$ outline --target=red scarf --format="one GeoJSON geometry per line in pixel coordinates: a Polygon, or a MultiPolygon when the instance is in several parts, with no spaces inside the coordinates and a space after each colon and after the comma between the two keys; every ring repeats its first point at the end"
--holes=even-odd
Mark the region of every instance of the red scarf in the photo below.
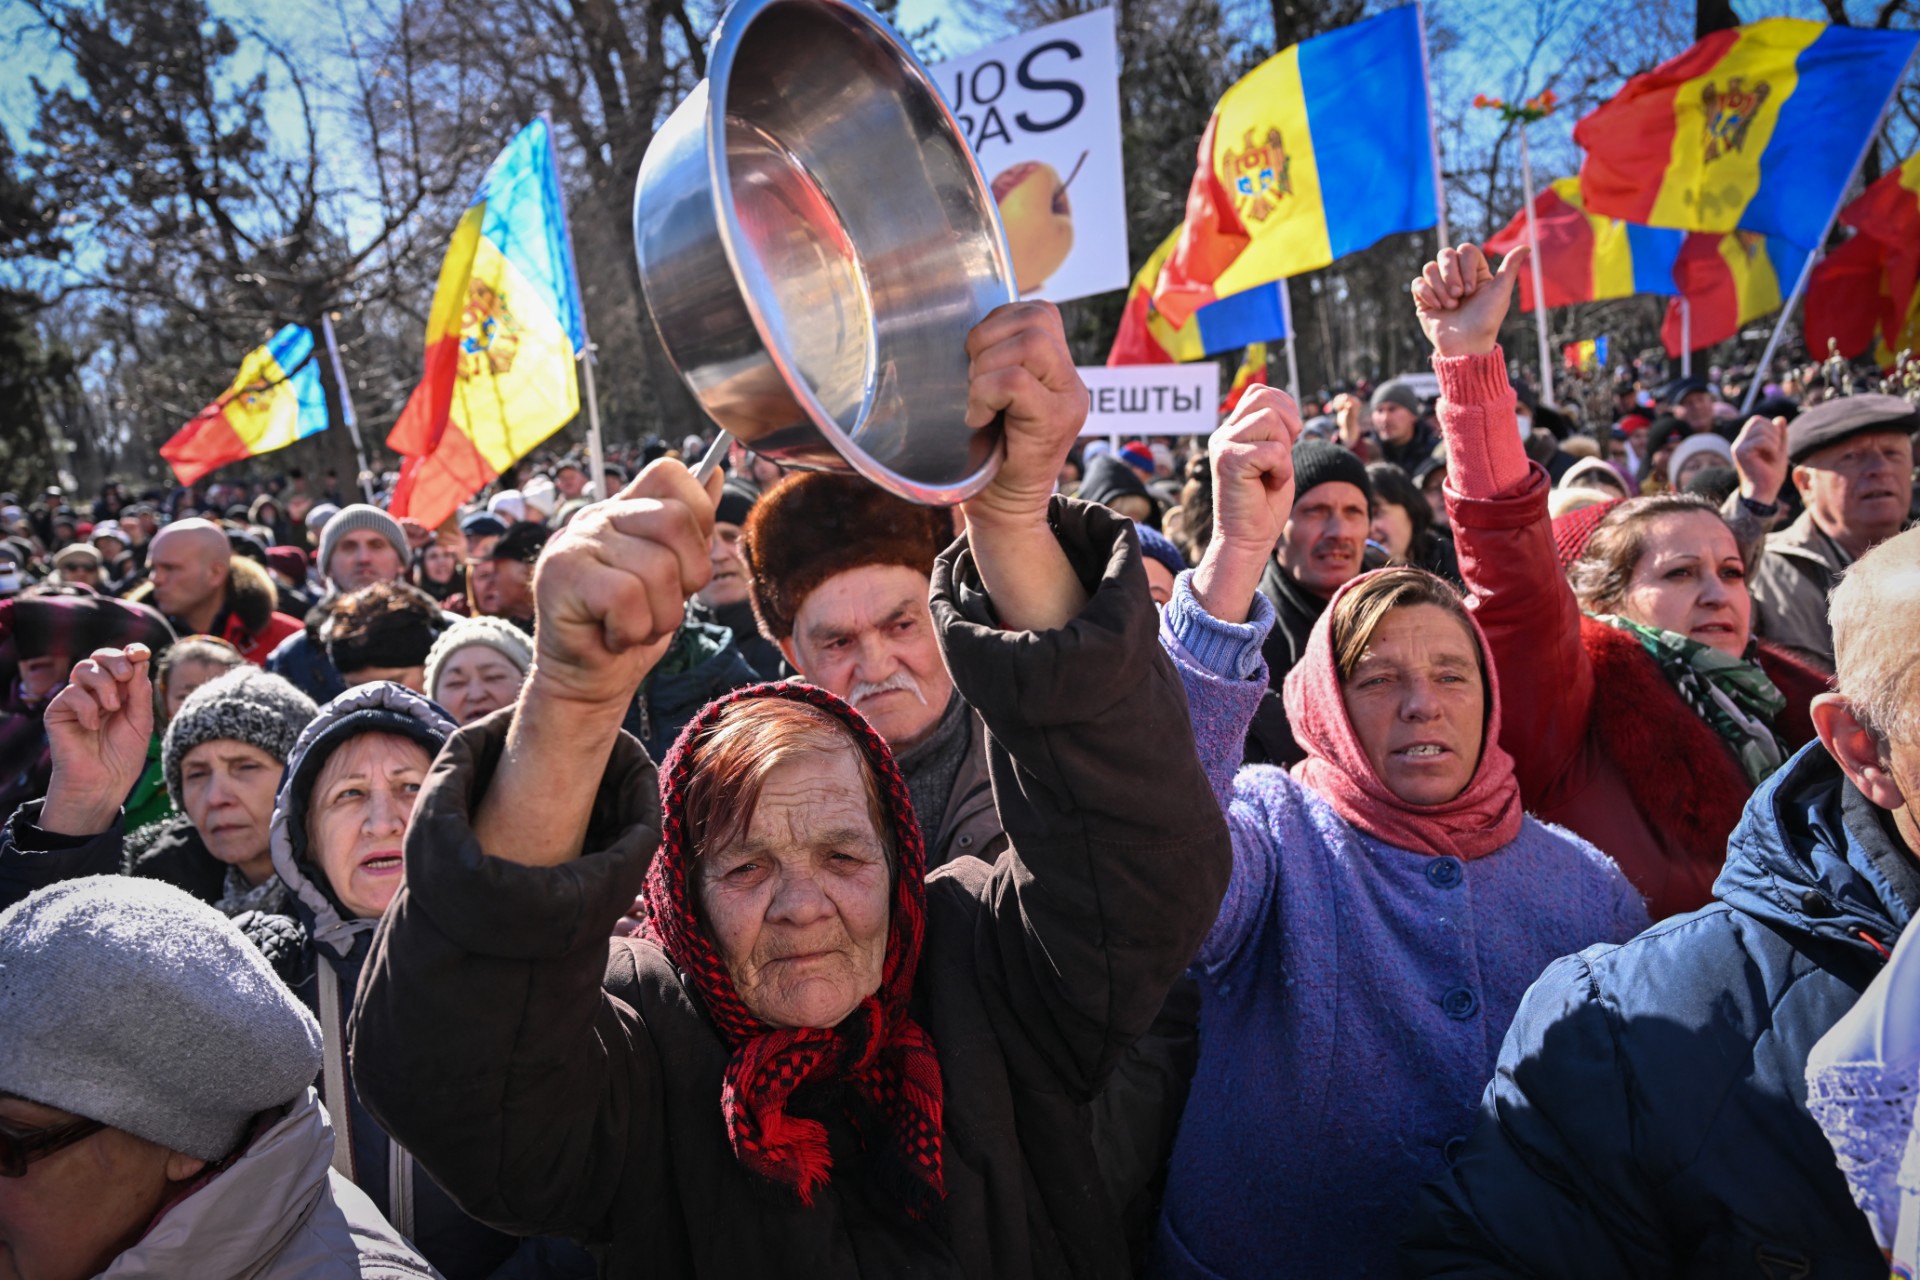
{"type": "Polygon", "coordinates": [[[680,734],[661,771],[663,835],[645,884],[646,933],[691,980],[731,1053],[719,1102],[734,1153],[747,1169],[790,1188],[807,1206],[833,1171],[826,1126],[789,1113],[789,1100],[809,1086],[844,1081],[853,1089],[849,1116],[873,1160],[879,1183],[896,1195],[911,1216],[924,1219],[944,1194],[942,1163],[943,1082],[932,1040],[907,1012],[925,928],[924,852],[906,786],[883,739],[849,705],[810,684],[784,683],[749,685],[708,704],[680,734]],[[846,724],[874,767],[891,819],[898,855],[881,987],[834,1028],[774,1028],[757,1019],[746,1009],[691,904],[681,798],[694,741],[713,727],[723,710],[741,699],[781,697],[826,710],[846,724]]]}
{"type": "Polygon", "coordinates": [[[1467,619],[1482,659],[1489,702],[1480,760],[1466,788],[1450,802],[1429,806],[1412,805],[1398,798],[1377,775],[1348,716],[1330,639],[1331,621],[1339,598],[1370,575],[1362,574],[1340,587],[1314,626],[1302,658],[1285,678],[1284,701],[1290,725],[1307,758],[1292,770],[1295,778],[1321,795],[1346,822],[1390,845],[1420,853],[1471,859],[1489,854],[1512,842],[1520,832],[1523,808],[1511,757],[1499,746],[1500,698],[1486,639],[1470,613],[1467,619]]]}

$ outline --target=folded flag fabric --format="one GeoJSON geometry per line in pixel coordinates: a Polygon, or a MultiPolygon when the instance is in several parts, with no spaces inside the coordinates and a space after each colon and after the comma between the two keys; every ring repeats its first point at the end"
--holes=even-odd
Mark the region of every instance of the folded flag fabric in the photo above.
{"type": "Polygon", "coordinates": [[[1221,404],[1221,413],[1230,413],[1237,405],[1251,387],[1268,383],[1268,349],[1266,343],[1254,343],[1248,345],[1227,393],[1221,404]]]}
{"type": "MultiPolygon", "coordinates": [[[[1674,264],[1675,289],[1692,305],[1687,337],[1696,351],[1734,337],[1741,326],[1781,308],[1805,264],[1807,252],[1786,239],[1743,231],[1723,236],[1698,233],[1688,235],[1674,264]]],[[[1668,354],[1678,356],[1682,348],[1682,324],[1678,299],[1669,304],[1662,328],[1662,340],[1668,354]]]]}
{"type": "MultiPolygon", "coordinates": [[[[1588,212],[1581,203],[1579,178],[1557,180],[1535,196],[1534,207],[1543,287],[1548,308],[1646,293],[1674,294],[1673,267],[1686,233],[1642,226],[1588,212]]],[[[1483,246],[1495,260],[1528,242],[1524,209],[1483,246]]],[[[1522,309],[1530,311],[1535,307],[1531,272],[1521,273],[1522,309]]]]}
{"type": "Polygon", "coordinates": [[[1151,298],[1154,284],[1181,235],[1177,227],[1158,247],[1134,278],[1107,365],[1186,362],[1253,343],[1280,340],[1288,336],[1279,284],[1266,284],[1219,300],[1198,310],[1185,325],[1177,328],[1155,309],[1151,298]]]}
{"type": "Polygon", "coordinates": [[[1856,233],[1828,254],[1813,270],[1805,298],[1804,329],[1810,353],[1824,357],[1831,343],[1848,359],[1872,352],[1879,363],[1887,364],[1899,350],[1920,348],[1920,155],[1919,151],[1896,170],[1883,175],[1842,211],[1839,219],[1856,233]]]}
{"type": "Polygon", "coordinates": [[[1580,178],[1588,212],[1651,226],[1720,233],[1743,229],[1815,247],[1917,45],[1920,33],[1840,27],[1801,19],[1772,18],[1711,34],[1674,59],[1629,80],[1617,95],[1578,122],[1573,137],[1587,151],[1580,178]]]}
{"type": "Polygon", "coordinates": [[[441,270],[429,319],[423,376],[387,439],[388,446],[407,458],[389,505],[392,512],[436,527],[478,490],[572,419],[579,409],[575,356],[586,337],[547,123],[539,118],[524,128],[495,161],[475,199],[460,219],[441,270]]]}
{"type": "Polygon", "coordinates": [[[190,485],[222,466],[284,447],[326,429],[329,417],[310,330],[291,323],[244,357],[237,377],[223,394],[193,417],[161,447],[160,453],[170,464],[180,485],[190,485]]]}
{"type": "Polygon", "coordinates": [[[1177,326],[1212,300],[1323,267],[1390,234],[1433,227],[1437,221],[1431,137],[1418,10],[1410,4],[1289,47],[1257,67],[1222,96],[1203,135],[1181,236],[1152,294],[1155,306],[1177,326]]]}

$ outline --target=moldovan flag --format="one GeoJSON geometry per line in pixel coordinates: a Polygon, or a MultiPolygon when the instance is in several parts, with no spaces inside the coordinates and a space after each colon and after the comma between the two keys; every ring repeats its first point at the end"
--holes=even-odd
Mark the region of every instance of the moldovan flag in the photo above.
{"type": "Polygon", "coordinates": [[[1177,227],[1159,246],[1135,276],[1116,337],[1106,363],[1111,365],[1197,361],[1212,353],[1287,337],[1279,284],[1265,284],[1202,307],[1187,325],[1177,328],[1153,306],[1152,290],[1181,233],[1177,227]]]}
{"type": "Polygon", "coordinates": [[[223,465],[281,448],[326,429],[329,419],[310,330],[290,323],[266,343],[245,356],[235,380],[220,397],[200,411],[160,448],[181,485],[190,485],[223,465]]]}
{"type": "MultiPolygon", "coordinates": [[[[1560,179],[1535,197],[1534,209],[1544,290],[1548,308],[1646,293],[1674,294],[1673,268],[1685,236],[1684,232],[1646,227],[1589,213],[1581,205],[1579,178],[1560,179]]],[[[1496,266],[1504,254],[1527,243],[1526,215],[1524,209],[1483,247],[1496,266]]],[[[1531,272],[1521,272],[1522,310],[1531,311],[1534,306],[1531,272]]]]}
{"type": "Polygon", "coordinates": [[[1841,212],[1839,220],[1855,230],[1853,237],[1832,250],[1813,270],[1805,298],[1804,327],[1808,348],[1816,357],[1825,356],[1830,339],[1844,357],[1853,358],[1873,350],[1879,362],[1886,365],[1899,350],[1920,347],[1920,152],[1895,171],[1882,176],[1841,212]]]}
{"type": "MultiPolygon", "coordinates": [[[[1700,233],[1688,235],[1674,267],[1675,289],[1691,303],[1690,340],[1696,350],[1733,338],[1741,326],[1781,308],[1805,263],[1807,252],[1783,238],[1741,231],[1721,237],[1700,233]]],[[[1662,328],[1662,341],[1669,355],[1680,355],[1682,327],[1678,300],[1669,304],[1662,328]]]]}
{"type": "Polygon", "coordinates": [[[1221,413],[1230,413],[1236,407],[1249,388],[1255,385],[1268,383],[1268,349],[1266,343],[1254,343],[1248,345],[1228,391],[1221,405],[1221,413]]]}
{"type": "Polygon", "coordinates": [[[1432,144],[1418,8],[1410,4],[1286,48],[1259,66],[1223,94],[1203,135],[1181,236],[1152,296],[1158,310],[1177,325],[1213,299],[1317,269],[1394,233],[1430,228],[1437,223],[1432,144]]]}
{"type": "Polygon", "coordinates": [[[580,302],[546,122],[542,118],[527,125],[495,161],[477,197],[458,223],[440,274],[428,324],[424,374],[387,439],[388,447],[408,457],[389,505],[391,511],[437,527],[471,496],[575,416],[579,408],[575,353],[585,344],[580,302]]]}
{"type": "Polygon", "coordinates": [[[1920,33],[1861,29],[1786,18],[1773,18],[1713,33],[1667,63],[1629,80],[1618,94],[1579,122],[1573,137],[1587,152],[1580,178],[1587,211],[1650,226],[1725,234],[1739,228],[1815,247],[1917,45],[1920,33]]]}

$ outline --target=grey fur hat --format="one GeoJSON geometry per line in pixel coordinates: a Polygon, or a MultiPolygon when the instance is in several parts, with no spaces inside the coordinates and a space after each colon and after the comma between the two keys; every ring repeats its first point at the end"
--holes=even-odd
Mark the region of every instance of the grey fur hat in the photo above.
{"type": "Polygon", "coordinates": [[[173,1150],[214,1162],[227,1156],[243,1141],[254,1115],[303,1095],[322,1066],[321,1032],[314,1019],[274,973],[261,953],[219,912],[170,884],[146,878],[105,875],[73,879],[42,889],[0,915],[0,1090],[109,1125],[173,1150]]]}
{"type": "Polygon", "coordinates": [[[232,670],[194,690],[168,725],[162,747],[163,774],[174,806],[184,811],[181,786],[182,765],[185,755],[195,747],[214,740],[229,739],[255,746],[284,764],[304,727],[319,713],[315,703],[286,679],[247,664],[232,670]]]}

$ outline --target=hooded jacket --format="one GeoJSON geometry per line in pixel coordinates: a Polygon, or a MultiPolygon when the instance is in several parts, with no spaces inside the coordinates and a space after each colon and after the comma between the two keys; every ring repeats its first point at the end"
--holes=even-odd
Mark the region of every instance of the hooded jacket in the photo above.
{"type": "MultiPolygon", "coordinates": [[[[277,611],[278,592],[268,572],[250,559],[236,555],[231,562],[222,606],[207,632],[232,643],[248,661],[257,665],[263,664],[280,643],[301,630],[299,619],[277,611]]],[[[176,629],[184,636],[189,631],[176,622],[176,629]]]]}
{"type": "Polygon", "coordinates": [[[257,1135],[232,1164],[164,1212],[146,1233],[100,1273],[103,1279],[189,1275],[199,1280],[423,1280],[438,1274],[397,1234],[360,1190],[328,1166],[333,1147],[332,1130],[311,1088],[273,1125],[257,1135]]]}
{"type": "MultiPolygon", "coordinates": [[[[1527,987],[1555,957],[1597,941],[1622,941],[1646,925],[1646,909],[1617,867],[1589,843],[1518,813],[1517,790],[1491,743],[1466,790],[1432,834],[1414,833],[1434,851],[1404,847],[1369,831],[1405,829],[1410,806],[1386,800],[1346,715],[1323,625],[1289,680],[1290,703],[1319,699],[1299,721],[1315,766],[1287,774],[1266,765],[1239,766],[1239,743],[1268,683],[1258,656],[1272,607],[1257,595],[1248,624],[1225,624],[1203,613],[1184,573],[1163,615],[1162,639],[1186,686],[1196,743],[1234,842],[1234,870],[1224,903],[1194,962],[1201,995],[1199,1060],[1170,1167],[1157,1244],[1157,1274],[1175,1280],[1227,1277],[1381,1275],[1392,1270],[1395,1232],[1424,1182],[1443,1171],[1446,1152],[1469,1132],[1503,1033],[1527,987]],[[1361,797],[1354,820],[1305,778],[1368,769],[1341,789],[1361,797]]],[[[1497,738],[1500,706],[1494,696],[1485,733],[1497,738]]]]}
{"type": "Polygon", "coordinates": [[[348,740],[367,732],[396,733],[413,738],[434,754],[455,728],[435,703],[397,684],[383,681],[357,685],[325,705],[301,735],[290,755],[270,827],[273,867],[292,895],[292,918],[253,912],[235,920],[322,1024],[326,1055],[320,1091],[330,1114],[341,1117],[333,1159],[378,1209],[439,1270],[450,1277],[489,1276],[509,1262],[523,1243],[468,1218],[387,1134],[356,1097],[348,1069],[347,1016],[378,920],[355,917],[341,902],[318,867],[310,860],[306,834],[307,807],[315,781],[328,756],[348,740]]]}
{"type": "Polygon", "coordinates": [[[579,859],[554,867],[528,867],[486,854],[470,818],[499,756],[512,712],[504,710],[458,732],[436,766],[407,834],[407,881],[383,922],[355,1009],[355,1074],[364,1097],[477,1214],[524,1231],[563,1231],[605,1246],[606,1276],[755,1277],[1120,1277],[1131,1273],[1123,1231],[1095,1159],[1088,1104],[1156,1013],[1217,908],[1230,857],[1224,825],[1194,755],[1179,681],[1154,640],[1156,616],[1129,524],[1105,510],[1056,498],[1052,525],[1091,599],[1061,630],[1023,634],[997,628],[964,539],[944,552],[933,577],[932,615],[956,686],[987,723],[993,788],[1011,845],[993,865],[961,857],[927,877],[926,930],[910,1007],[931,1038],[943,1076],[943,1200],[935,1223],[910,1222],[860,1176],[860,1143],[842,1124],[832,1130],[836,1173],[809,1207],[748,1171],[732,1154],[718,1101],[729,1053],[689,982],[655,945],[605,935],[634,902],[660,838],[658,775],[630,736],[613,745],[579,859]]]}
{"type": "Polygon", "coordinates": [[[1804,1065],[1813,1046],[1858,999],[1920,904],[1920,864],[1889,835],[1884,818],[1816,742],[1801,750],[1755,793],[1732,839],[1712,906],[1663,922],[1622,946],[1599,946],[1554,962],[1522,1002],[1483,1102],[1478,1127],[1445,1176],[1427,1190],[1403,1255],[1408,1274],[1582,1277],[1885,1277],[1888,1268],[1806,1103],[1804,1065]]]}

